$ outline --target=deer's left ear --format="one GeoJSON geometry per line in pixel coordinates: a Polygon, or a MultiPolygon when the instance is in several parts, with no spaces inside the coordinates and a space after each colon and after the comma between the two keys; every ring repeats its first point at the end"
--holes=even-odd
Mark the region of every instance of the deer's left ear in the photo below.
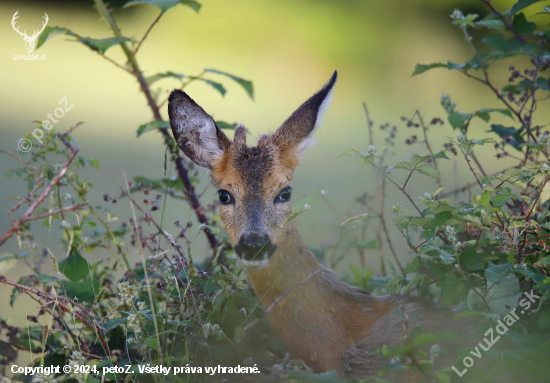
{"type": "Polygon", "coordinates": [[[310,146],[314,143],[313,136],[317,127],[320,125],[322,118],[332,100],[334,86],[337,79],[337,72],[335,71],[327,84],[299,107],[282,125],[272,136],[272,142],[279,147],[281,154],[281,158],[285,159],[290,168],[294,168],[303,150],[310,146]]]}

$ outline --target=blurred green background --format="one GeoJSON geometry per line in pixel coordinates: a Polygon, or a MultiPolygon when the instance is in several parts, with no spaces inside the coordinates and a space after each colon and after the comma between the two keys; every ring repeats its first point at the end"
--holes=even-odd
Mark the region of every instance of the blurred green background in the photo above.
{"type": "MultiPolygon", "coordinates": [[[[219,120],[244,123],[251,133],[249,143],[265,132],[272,132],[304,101],[325,83],[336,68],[340,72],[334,99],[316,136],[318,143],[304,154],[293,183],[295,203],[320,189],[325,189],[332,208],[320,199],[314,202],[312,208],[298,218],[298,226],[306,242],[312,246],[319,246],[331,238],[332,225],[361,212],[354,198],[375,188],[372,170],[360,167],[356,158],[337,158],[348,149],[367,150],[368,132],[362,102],[366,102],[375,124],[375,146],[381,148],[384,144],[378,125],[389,122],[400,127],[388,166],[415,153],[404,142],[412,133],[421,136],[420,130],[407,129],[399,118],[420,109],[426,120],[446,115],[438,103],[442,93],[450,94],[461,112],[467,112],[484,107],[500,107],[493,94],[458,73],[436,70],[411,78],[415,64],[450,60],[457,63],[469,60],[472,55],[459,30],[451,25],[449,16],[455,8],[484,15],[486,11],[481,1],[402,0],[342,1],[204,0],[199,14],[186,7],[179,6],[166,13],[139,51],[138,59],[146,76],[169,70],[189,75],[198,74],[205,68],[216,68],[253,81],[256,96],[252,102],[237,84],[221,79],[228,91],[225,97],[198,81],[185,89],[205,110],[219,120]]],[[[83,36],[98,38],[112,37],[90,1],[1,1],[0,6],[0,85],[0,149],[15,151],[18,140],[36,127],[32,120],[42,120],[58,106],[58,101],[65,96],[74,107],[55,127],[63,132],[80,120],[86,123],[74,133],[84,155],[99,160],[99,170],[87,168],[82,174],[96,185],[89,197],[93,204],[101,203],[103,194],[117,195],[124,171],[129,178],[139,175],[157,179],[163,175],[164,147],[160,134],[151,131],[136,139],[137,127],[153,118],[133,78],[84,46],[64,36],[53,39],[33,53],[48,55],[45,61],[14,61],[14,55],[25,54],[24,42],[10,25],[11,16],[19,9],[18,25],[30,31],[41,25],[43,13],[49,14],[49,25],[66,27],[83,36]]],[[[141,5],[122,9],[116,2],[111,6],[124,35],[140,38],[158,14],[157,8],[141,5]]],[[[27,186],[14,177],[9,181],[2,176],[17,163],[3,154],[0,159],[0,233],[10,227],[6,211],[14,202],[9,196],[24,196],[27,186]]],[[[471,180],[464,164],[454,157],[442,164],[445,185],[462,185],[471,180]]],[[[20,298],[12,310],[7,301],[12,289],[0,285],[0,311],[3,319],[20,319],[26,305],[35,305],[20,298]]],[[[184,222],[195,219],[184,202],[168,200],[167,228],[178,219],[184,222]]],[[[64,255],[65,249],[56,248],[58,231],[36,230],[38,248],[50,246],[60,260],[64,255]]],[[[505,168],[507,162],[495,160],[492,149],[478,155],[489,173],[505,168]]],[[[430,178],[418,178],[411,186],[411,195],[419,196],[438,188],[430,178]]],[[[431,129],[430,140],[435,151],[442,149],[441,136],[457,134],[447,125],[431,129]]],[[[404,240],[393,230],[395,246],[404,264],[410,259],[404,240]]],[[[110,207],[123,221],[132,215],[126,200],[110,207]]],[[[484,136],[489,125],[478,119],[473,122],[471,137],[484,136]]],[[[192,246],[197,259],[208,253],[201,233],[192,246]]],[[[388,185],[387,208],[397,202],[410,206],[388,185]]],[[[4,273],[13,281],[28,272],[22,264],[4,273]]],[[[369,252],[368,268],[380,269],[377,249],[369,252]]],[[[123,55],[116,45],[106,55],[123,64],[123,55]]],[[[13,237],[0,252],[18,251],[17,240],[13,237]]],[[[507,10],[515,1],[495,0],[496,9],[507,10]]],[[[349,263],[358,263],[355,252],[343,261],[341,274],[349,263]]],[[[216,198],[214,187],[205,191],[204,204],[216,198]]],[[[178,84],[164,80],[158,83],[165,91],[178,84]]],[[[201,172],[200,192],[207,184],[207,177],[201,172]]],[[[367,239],[374,239],[377,225],[373,225],[367,239]]],[[[503,64],[497,69],[506,78],[507,67],[503,64]]],[[[392,214],[386,209],[388,221],[392,214]]]]}

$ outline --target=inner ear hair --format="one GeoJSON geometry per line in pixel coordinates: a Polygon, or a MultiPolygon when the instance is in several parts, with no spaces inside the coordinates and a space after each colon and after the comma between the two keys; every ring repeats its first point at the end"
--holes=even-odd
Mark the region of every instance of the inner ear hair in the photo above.
{"type": "Polygon", "coordinates": [[[314,143],[313,136],[332,100],[334,87],[337,79],[337,71],[335,71],[330,79],[321,90],[316,93],[300,106],[281,126],[273,135],[273,143],[280,147],[282,153],[291,154],[298,156],[308,147],[314,143]]]}
{"type": "Polygon", "coordinates": [[[217,159],[228,149],[231,142],[223,132],[217,126],[214,120],[193,100],[184,92],[178,89],[174,89],[169,96],[168,111],[170,123],[174,137],[187,157],[188,157],[196,164],[207,169],[212,169],[217,159]]]}

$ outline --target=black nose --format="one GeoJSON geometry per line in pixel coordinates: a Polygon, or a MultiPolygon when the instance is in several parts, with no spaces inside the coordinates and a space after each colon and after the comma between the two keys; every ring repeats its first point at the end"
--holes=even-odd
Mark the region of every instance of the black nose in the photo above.
{"type": "Polygon", "coordinates": [[[258,260],[259,261],[269,258],[275,250],[275,246],[271,242],[270,238],[267,234],[261,233],[253,232],[242,235],[237,246],[235,246],[235,250],[240,257],[248,261],[258,260]]]}

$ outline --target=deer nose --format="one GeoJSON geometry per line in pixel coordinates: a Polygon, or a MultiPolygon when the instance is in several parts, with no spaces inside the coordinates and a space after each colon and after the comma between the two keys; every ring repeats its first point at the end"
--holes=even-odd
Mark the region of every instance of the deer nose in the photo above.
{"type": "Polygon", "coordinates": [[[245,234],[240,237],[239,243],[236,247],[237,253],[244,259],[248,261],[258,260],[259,261],[266,259],[272,254],[276,247],[271,243],[269,235],[262,233],[253,232],[245,234]]]}

